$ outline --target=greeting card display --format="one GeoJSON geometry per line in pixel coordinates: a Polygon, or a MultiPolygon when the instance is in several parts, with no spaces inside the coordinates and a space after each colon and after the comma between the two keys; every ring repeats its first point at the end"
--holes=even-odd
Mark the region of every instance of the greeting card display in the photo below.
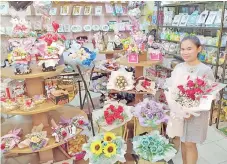
{"type": "Polygon", "coordinates": [[[72,15],[81,15],[82,13],[82,6],[74,6],[73,9],[72,15]]]}
{"type": "Polygon", "coordinates": [[[4,15],[8,14],[9,7],[9,3],[7,2],[0,2],[0,15],[4,15]]]}
{"type": "Polygon", "coordinates": [[[65,6],[61,6],[60,13],[60,15],[69,15],[69,6],[63,5],[65,6]]]}
{"type": "Polygon", "coordinates": [[[110,3],[106,3],[105,6],[107,15],[108,14],[112,14],[114,10],[113,11],[113,7],[110,3]]]}
{"type": "Polygon", "coordinates": [[[49,12],[49,15],[54,16],[52,15],[57,15],[57,8],[51,8],[49,12]]]}
{"type": "Polygon", "coordinates": [[[91,15],[92,10],[92,6],[85,6],[84,9],[84,15],[91,15]]]}
{"type": "Polygon", "coordinates": [[[102,15],[102,6],[96,6],[95,9],[95,15],[102,15]]]}
{"type": "Polygon", "coordinates": [[[64,27],[64,32],[71,32],[71,25],[69,24],[65,24],[64,27]]]}

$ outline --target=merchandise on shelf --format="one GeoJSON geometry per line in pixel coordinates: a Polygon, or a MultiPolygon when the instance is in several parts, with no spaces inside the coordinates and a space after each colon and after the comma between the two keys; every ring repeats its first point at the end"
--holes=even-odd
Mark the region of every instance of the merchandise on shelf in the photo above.
{"type": "Polygon", "coordinates": [[[112,71],[110,77],[109,76],[109,81],[107,85],[107,89],[110,90],[112,89],[120,91],[125,90],[125,91],[128,90],[132,90],[134,87],[134,85],[133,72],[119,71],[112,71]]]}
{"type": "Polygon", "coordinates": [[[31,150],[32,148],[32,151],[37,151],[44,147],[48,144],[49,138],[47,138],[47,132],[45,131],[43,131],[43,124],[41,124],[37,126],[34,126],[30,134],[25,135],[25,137],[26,139],[18,144],[18,147],[21,149],[28,147],[30,147],[31,150]]]}
{"type": "Polygon", "coordinates": [[[120,162],[126,162],[124,155],[126,154],[126,151],[127,147],[124,140],[120,137],[119,136],[115,136],[114,133],[108,132],[104,133],[98,134],[97,135],[93,137],[88,140],[88,143],[84,144],[82,149],[87,152],[84,158],[84,160],[90,159],[89,160],[90,162],[94,164],[105,163],[113,164],[119,161],[120,162]]]}
{"type": "Polygon", "coordinates": [[[32,98],[33,101],[35,105],[41,104],[45,102],[46,101],[46,97],[43,95],[34,95],[32,98]]]}
{"type": "Polygon", "coordinates": [[[141,92],[147,92],[147,93],[155,95],[156,93],[156,86],[155,82],[145,77],[141,77],[137,79],[136,78],[136,82],[135,87],[136,91],[141,92]]]}
{"type": "Polygon", "coordinates": [[[3,99],[2,97],[1,102],[1,110],[5,112],[11,111],[15,110],[19,107],[17,102],[15,100],[11,99],[3,99]]]}
{"type": "Polygon", "coordinates": [[[167,161],[167,162],[171,159],[176,155],[177,151],[172,144],[169,143],[169,140],[164,137],[160,135],[158,131],[153,131],[152,133],[140,136],[135,136],[133,139],[133,149],[137,155],[139,155],[140,158],[153,163],[156,162],[163,160],[167,161]]]}
{"type": "Polygon", "coordinates": [[[24,102],[20,105],[20,110],[25,111],[30,111],[35,109],[35,104],[32,100],[31,98],[26,98],[22,101],[24,102]]]}
{"type": "Polygon", "coordinates": [[[8,134],[5,135],[1,137],[1,149],[3,152],[4,153],[9,151],[15,147],[20,141],[22,133],[22,129],[15,129],[10,131],[9,130],[8,134]]]}
{"type": "Polygon", "coordinates": [[[82,151],[82,147],[84,143],[85,144],[87,141],[87,137],[84,135],[78,135],[73,139],[69,140],[67,143],[67,151],[70,156],[75,157],[76,157],[76,160],[80,160],[83,159],[84,155],[85,157],[86,152],[82,151]]]}
{"type": "Polygon", "coordinates": [[[62,90],[53,90],[52,92],[51,90],[50,97],[51,101],[56,105],[61,105],[69,103],[69,95],[68,91],[62,90]]]}
{"type": "Polygon", "coordinates": [[[101,93],[105,94],[107,92],[107,88],[106,88],[108,81],[108,80],[107,76],[103,75],[96,75],[98,76],[94,76],[92,77],[91,86],[90,84],[91,90],[92,90],[97,93],[101,93]]]}

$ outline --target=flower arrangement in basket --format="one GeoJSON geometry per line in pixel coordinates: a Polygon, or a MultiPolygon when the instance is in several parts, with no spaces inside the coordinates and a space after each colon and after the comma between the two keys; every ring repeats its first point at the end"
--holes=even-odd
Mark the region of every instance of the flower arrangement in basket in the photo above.
{"type": "Polygon", "coordinates": [[[171,110],[170,116],[170,120],[168,123],[167,130],[167,134],[171,137],[178,136],[182,136],[183,132],[183,124],[184,118],[187,118],[191,116],[189,115],[199,116],[200,114],[196,112],[207,111],[209,111],[211,107],[212,100],[215,99],[216,95],[220,90],[226,86],[225,84],[224,84],[213,82],[207,79],[206,76],[200,77],[190,76],[186,76],[186,78],[182,77],[181,82],[176,88],[170,87],[165,93],[168,104],[171,110]]]}
{"type": "Polygon", "coordinates": [[[96,164],[104,163],[107,164],[113,164],[119,161],[123,163],[126,162],[124,155],[126,154],[126,151],[127,147],[124,140],[121,137],[117,136],[110,132],[108,132],[104,133],[98,134],[92,138],[89,139],[87,143],[83,145],[83,150],[86,151],[86,154],[84,158],[86,161],[89,157],[89,163],[96,164]]]}
{"type": "Polygon", "coordinates": [[[3,152],[4,153],[9,151],[15,147],[20,141],[21,137],[20,137],[22,133],[22,130],[20,129],[16,129],[9,131],[8,134],[5,135],[1,137],[1,149],[3,152]]]}
{"type": "Polygon", "coordinates": [[[168,139],[167,139],[160,135],[158,131],[152,131],[154,132],[145,135],[139,136],[135,136],[133,139],[133,149],[138,156],[146,161],[155,162],[162,160],[168,161],[174,157],[177,151],[174,148],[173,144],[170,144],[168,139]]]}
{"type": "Polygon", "coordinates": [[[110,131],[124,125],[127,122],[131,120],[132,116],[131,111],[131,107],[121,103],[119,103],[115,101],[109,101],[104,105],[103,109],[99,110],[93,112],[93,116],[99,126],[107,131],[110,131]]]}
{"type": "Polygon", "coordinates": [[[156,125],[159,125],[164,122],[167,123],[168,121],[168,117],[166,114],[167,110],[166,109],[166,105],[153,101],[155,100],[150,100],[147,98],[141,102],[137,104],[136,105],[133,110],[133,115],[138,118],[140,125],[144,127],[152,127],[154,128],[158,126],[156,125]]]}
{"type": "Polygon", "coordinates": [[[111,74],[110,78],[109,76],[109,81],[107,85],[107,89],[109,90],[111,89],[120,91],[125,90],[132,90],[134,87],[134,85],[133,72],[121,71],[112,71],[111,74]]]}
{"type": "Polygon", "coordinates": [[[42,131],[43,127],[43,124],[38,125],[40,126],[34,126],[31,133],[26,135],[25,137],[26,139],[18,144],[18,147],[21,148],[30,147],[34,152],[39,150],[47,145],[49,140],[47,137],[47,133],[46,131],[42,131]]]}

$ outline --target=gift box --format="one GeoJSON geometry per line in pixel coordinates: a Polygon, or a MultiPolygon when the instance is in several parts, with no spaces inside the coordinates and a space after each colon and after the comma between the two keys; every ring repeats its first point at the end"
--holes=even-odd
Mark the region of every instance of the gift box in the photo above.
{"type": "Polygon", "coordinates": [[[54,104],[57,105],[61,105],[69,103],[69,95],[67,91],[61,90],[54,90],[56,91],[52,91],[50,95],[51,102],[52,100],[54,104]]]}

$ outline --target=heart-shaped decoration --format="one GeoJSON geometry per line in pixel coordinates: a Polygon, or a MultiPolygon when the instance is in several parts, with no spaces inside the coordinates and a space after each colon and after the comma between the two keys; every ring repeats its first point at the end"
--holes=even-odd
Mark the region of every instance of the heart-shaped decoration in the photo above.
{"type": "Polygon", "coordinates": [[[18,12],[20,9],[24,10],[30,5],[34,2],[31,1],[9,1],[10,5],[14,7],[14,10],[15,8],[18,12]]]}
{"type": "Polygon", "coordinates": [[[60,27],[58,23],[54,21],[53,20],[52,25],[55,32],[60,28],[58,27],[60,27]]]}

